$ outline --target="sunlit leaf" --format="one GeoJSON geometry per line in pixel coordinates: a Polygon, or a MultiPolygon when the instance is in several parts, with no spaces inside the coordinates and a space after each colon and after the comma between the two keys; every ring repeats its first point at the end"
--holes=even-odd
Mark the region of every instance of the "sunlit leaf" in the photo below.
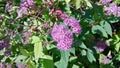
{"type": "Polygon", "coordinates": [[[43,53],[42,42],[38,42],[34,44],[34,51],[35,61],[38,62],[39,58],[43,56],[44,54],[43,53]]]}
{"type": "Polygon", "coordinates": [[[87,6],[92,7],[92,6],[89,0],[83,0],[86,2],[87,6]]]}

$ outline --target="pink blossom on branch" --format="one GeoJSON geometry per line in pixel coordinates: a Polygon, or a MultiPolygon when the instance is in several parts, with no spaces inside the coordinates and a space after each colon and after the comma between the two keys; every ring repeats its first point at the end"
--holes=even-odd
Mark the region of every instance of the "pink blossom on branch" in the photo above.
{"type": "Polygon", "coordinates": [[[99,52],[103,52],[106,47],[111,45],[110,44],[109,42],[106,42],[101,39],[99,39],[96,45],[96,47],[99,52]]]}
{"type": "Polygon", "coordinates": [[[72,46],[73,38],[72,31],[71,30],[67,30],[66,25],[61,24],[59,25],[55,24],[53,27],[51,34],[51,35],[53,38],[53,40],[57,42],[57,48],[60,50],[69,50],[72,46]]]}
{"type": "Polygon", "coordinates": [[[64,21],[65,24],[72,27],[73,32],[77,34],[81,33],[81,28],[79,24],[78,20],[77,20],[74,18],[66,18],[64,21]]]}
{"type": "Polygon", "coordinates": [[[17,14],[18,14],[17,18],[21,18],[23,14],[28,15],[28,12],[26,7],[22,7],[18,9],[17,10],[17,14]]]}
{"type": "Polygon", "coordinates": [[[35,10],[35,5],[34,0],[27,0],[20,3],[21,8],[22,7],[25,7],[31,9],[31,10],[35,10]]]}
{"type": "Polygon", "coordinates": [[[104,4],[102,5],[110,3],[112,0],[101,0],[100,3],[100,4],[104,4]]]}

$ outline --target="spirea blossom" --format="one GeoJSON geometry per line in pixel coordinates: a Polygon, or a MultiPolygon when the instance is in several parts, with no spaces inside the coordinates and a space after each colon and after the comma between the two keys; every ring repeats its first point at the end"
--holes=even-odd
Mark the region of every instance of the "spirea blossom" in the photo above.
{"type": "Polygon", "coordinates": [[[112,4],[109,4],[110,9],[113,15],[116,15],[117,13],[117,8],[118,8],[116,4],[114,3],[110,3],[112,4]]]}
{"type": "Polygon", "coordinates": [[[5,53],[4,51],[4,56],[9,56],[11,52],[10,47],[9,40],[5,38],[5,39],[0,42],[0,50],[4,49],[5,47],[6,49],[5,53]]]}
{"type": "Polygon", "coordinates": [[[16,67],[19,68],[27,68],[29,67],[25,64],[18,64],[17,62],[16,67]]]}
{"type": "Polygon", "coordinates": [[[8,39],[4,39],[4,40],[0,42],[0,50],[2,50],[4,48],[9,48],[10,47],[9,42],[9,40],[8,39]]]}
{"type": "Polygon", "coordinates": [[[109,46],[107,41],[107,45],[106,42],[101,39],[99,39],[96,45],[96,49],[97,48],[99,52],[103,52],[106,47],[109,46]]]}
{"type": "Polygon", "coordinates": [[[55,10],[55,12],[53,14],[59,18],[63,20],[66,20],[64,19],[69,18],[69,16],[60,10],[55,10]]]}
{"type": "Polygon", "coordinates": [[[118,5],[114,3],[109,3],[109,5],[108,6],[104,5],[104,10],[107,16],[108,15],[113,15],[119,17],[120,17],[120,7],[116,6],[118,5]]]}
{"type": "Polygon", "coordinates": [[[100,63],[107,64],[108,64],[112,61],[110,59],[112,58],[111,54],[110,56],[104,56],[99,59],[100,63]]]}
{"type": "Polygon", "coordinates": [[[13,0],[6,0],[5,11],[5,12],[9,12],[7,11],[12,8],[12,6],[13,0]]]}
{"type": "Polygon", "coordinates": [[[11,50],[8,50],[4,52],[4,56],[9,56],[11,54],[11,50]]]}
{"type": "Polygon", "coordinates": [[[17,18],[23,17],[22,16],[23,14],[28,15],[28,12],[26,7],[22,7],[18,9],[17,10],[17,14],[18,14],[17,18]]]}
{"type": "Polygon", "coordinates": [[[17,10],[17,14],[18,14],[17,18],[23,17],[22,16],[23,14],[28,15],[28,9],[35,10],[35,7],[34,0],[24,0],[26,1],[22,1],[20,4],[20,8],[18,9],[17,10]]]}
{"type": "Polygon", "coordinates": [[[66,18],[64,21],[65,24],[72,27],[73,32],[77,34],[79,34],[81,32],[81,28],[79,24],[78,20],[77,20],[74,18],[66,18]]]}
{"type": "Polygon", "coordinates": [[[34,0],[27,0],[20,3],[21,8],[22,7],[24,7],[34,10],[35,8],[34,0]]]}
{"type": "Polygon", "coordinates": [[[51,30],[51,35],[53,39],[53,40],[57,42],[57,48],[60,50],[68,50],[72,47],[73,39],[73,33],[79,34],[81,32],[81,28],[79,24],[78,20],[74,19],[76,18],[71,18],[66,14],[60,10],[54,10],[56,11],[52,10],[51,11],[49,14],[51,15],[52,14],[56,16],[58,20],[59,19],[60,19],[64,21],[64,24],[57,25],[57,24],[54,25],[52,31],[51,30]],[[66,26],[67,27],[70,26],[70,30],[69,27],[67,30],[66,26]]]}
{"type": "Polygon", "coordinates": [[[120,17],[120,7],[118,7],[118,9],[117,16],[120,17]]]}
{"type": "Polygon", "coordinates": [[[6,68],[12,68],[12,64],[8,63],[4,64],[6,65],[6,68]]]}
{"type": "Polygon", "coordinates": [[[5,67],[4,63],[0,62],[0,68],[5,68],[5,67]]]}
{"type": "Polygon", "coordinates": [[[107,15],[115,15],[116,17],[117,13],[117,8],[118,8],[116,4],[115,3],[111,3],[111,5],[110,3],[108,7],[106,6],[104,6],[104,11],[105,11],[107,15]]]}
{"type": "Polygon", "coordinates": [[[111,0],[101,0],[100,3],[101,4],[103,5],[111,2],[111,0]]]}
{"type": "Polygon", "coordinates": [[[51,34],[51,35],[53,38],[53,40],[57,42],[57,48],[60,50],[69,50],[71,48],[73,40],[72,31],[71,30],[67,30],[66,25],[61,24],[59,25],[55,24],[53,27],[51,34]]]}

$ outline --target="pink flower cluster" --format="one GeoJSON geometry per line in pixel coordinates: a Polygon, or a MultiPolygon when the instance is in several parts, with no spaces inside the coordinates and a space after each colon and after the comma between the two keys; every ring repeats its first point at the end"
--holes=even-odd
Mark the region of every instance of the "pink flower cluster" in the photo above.
{"type": "Polygon", "coordinates": [[[23,14],[28,15],[28,9],[35,10],[35,7],[34,0],[27,0],[25,1],[20,3],[20,7],[21,8],[17,9],[17,14],[18,14],[17,18],[23,17],[22,16],[23,14]]]}
{"type": "Polygon", "coordinates": [[[22,7],[18,9],[17,10],[17,14],[18,14],[17,18],[21,18],[23,14],[28,15],[28,12],[26,7],[22,7]]]}
{"type": "Polygon", "coordinates": [[[110,3],[109,6],[104,6],[104,11],[105,11],[107,15],[114,15],[120,17],[120,7],[119,7],[114,3],[110,3]]]}
{"type": "Polygon", "coordinates": [[[112,61],[110,59],[113,57],[110,55],[108,56],[104,56],[99,59],[100,63],[104,64],[108,64],[112,61]]]}
{"type": "Polygon", "coordinates": [[[101,0],[100,3],[100,4],[104,4],[102,5],[110,3],[112,1],[110,0],[101,0]]]}
{"type": "Polygon", "coordinates": [[[60,10],[56,10],[53,14],[64,21],[64,24],[57,25],[57,24],[54,25],[52,30],[51,35],[53,38],[53,40],[57,42],[57,48],[60,50],[68,50],[72,47],[73,37],[73,33],[79,34],[81,32],[81,28],[79,24],[78,20],[74,19],[76,18],[71,18],[66,14],[64,13],[60,10]],[[70,29],[68,29],[65,27],[69,26],[72,28],[70,29]],[[70,30],[72,29],[72,31],[70,30]]]}
{"type": "Polygon", "coordinates": [[[71,26],[74,33],[79,34],[81,32],[81,28],[79,24],[78,20],[77,20],[74,18],[66,18],[64,21],[66,25],[71,26]]]}
{"type": "Polygon", "coordinates": [[[58,42],[57,43],[57,48],[60,50],[69,50],[71,48],[73,40],[73,36],[72,31],[68,29],[67,31],[66,25],[61,24],[59,25],[55,24],[53,27],[51,34],[52,38],[53,36],[54,41],[58,42]]]}
{"type": "Polygon", "coordinates": [[[60,10],[56,10],[54,13],[55,17],[56,15],[57,17],[63,19],[61,20],[66,20],[64,19],[69,18],[69,16],[60,10]]]}
{"type": "Polygon", "coordinates": [[[21,2],[20,6],[23,7],[24,7],[34,10],[35,8],[34,0],[26,0],[28,1],[21,2]]]}
{"type": "Polygon", "coordinates": [[[97,48],[99,52],[103,52],[106,47],[111,45],[108,43],[110,42],[105,42],[101,39],[99,39],[96,45],[96,49],[97,48]]]}
{"type": "Polygon", "coordinates": [[[104,10],[107,16],[108,15],[113,15],[119,17],[120,17],[120,7],[116,6],[118,5],[112,2],[113,3],[109,3],[112,1],[110,0],[101,0],[100,3],[100,4],[104,5],[104,10]],[[107,5],[106,6],[106,4],[107,4],[107,5]]]}
{"type": "Polygon", "coordinates": [[[81,28],[79,24],[78,20],[74,19],[76,18],[71,18],[66,14],[60,10],[56,10],[54,13],[54,15],[55,15],[59,18],[63,20],[65,24],[71,27],[74,33],[79,34],[81,32],[81,28]]]}

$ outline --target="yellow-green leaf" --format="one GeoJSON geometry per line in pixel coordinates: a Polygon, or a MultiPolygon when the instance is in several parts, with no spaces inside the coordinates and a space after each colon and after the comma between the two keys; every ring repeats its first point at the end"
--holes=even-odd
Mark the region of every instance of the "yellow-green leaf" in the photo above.
{"type": "Polygon", "coordinates": [[[89,0],[83,0],[86,2],[87,6],[92,7],[92,6],[89,0]]]}
{"type": "Polygon", "coordinates": [[[35,61],[38,62],[39,58],[43,56],[44,54],[43,53],[42,42],[38,42],[34,44],[34,51],[35,61]]]}
{"type": "Polygon", "coordinates": [[[71,0],[66,0],[64,1],[68,4],[71,0]]]}

